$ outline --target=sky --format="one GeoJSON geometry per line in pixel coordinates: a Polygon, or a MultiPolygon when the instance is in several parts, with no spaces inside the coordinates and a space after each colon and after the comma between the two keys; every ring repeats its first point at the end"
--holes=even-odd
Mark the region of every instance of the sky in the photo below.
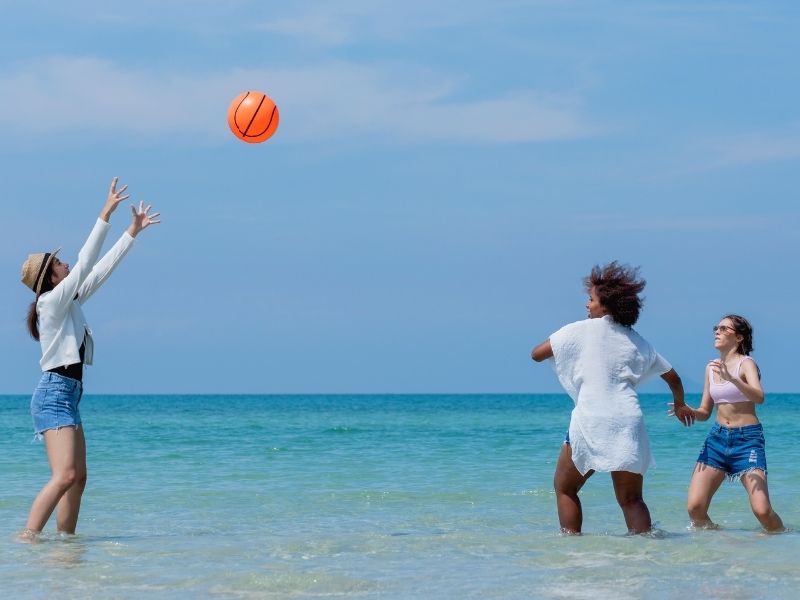
{"type": "MultiPolygon", "coordinates": [[[[243,0],[0,2],[0,166],[4,233],[0,238],[0,361],[3,375],[0,393],[29,394],[38,380],[40,349],[28,336],[23,321],[33,294],[19,282],[25,256],[63,246],[62,258],[73,263],[100,210],[112,176],[129,185],[133,201],[144,200],[162,213],[163,224],[146,230],[105,287],[83,307],[95,338],[95,363],[84,376],[87,393],[532,393],[561,391],[551,368],[530,361],[530,349],[566,323],[586,317],[582,279],[594,265],[616,260],[639,267],[648,284],[638,330],[673,364],[690,391],[699,391],[706,362],[715,357],[711,327],[728,311],[746,315],[755,325],[755,352],[767,392],[797,392],[794,351],[800,211],[798,207],[800,6],[795,1],[580,1],[360,0],[271,2],[243,0]],[[263,144],[243,144],[227,130],[228,103],[247,89],[269,93],[281,112],[275,136],[263,144]]],[[[127,228],[130,212],[124,206],[113,217],[106,248],[127,228]]],[[[668,391],[656,381],[646,391],[668,391]]]]}

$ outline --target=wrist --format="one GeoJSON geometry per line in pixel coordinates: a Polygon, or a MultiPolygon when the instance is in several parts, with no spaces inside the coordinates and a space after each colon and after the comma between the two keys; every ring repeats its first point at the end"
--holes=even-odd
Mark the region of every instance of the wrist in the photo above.
{"type": "Polygon", "coordinates": [[[132,225],[128,227],[127,232],[131,237],[135,238],[140,230],[132,225]]]}

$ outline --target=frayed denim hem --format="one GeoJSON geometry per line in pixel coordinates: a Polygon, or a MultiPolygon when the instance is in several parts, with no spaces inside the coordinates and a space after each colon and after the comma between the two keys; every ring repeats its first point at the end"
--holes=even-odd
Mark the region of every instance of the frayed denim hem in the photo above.
{"type": "Polygon", "coordinates": [[[766,478],[767,474],[767,470],[764,468],[758,466],[754,466],[743,470],[736,473],[727,474],[728,481],[733,483],[740,481],[743,476],[753,471],[758,470],[763,472],[766,478]]]}
{"type": "Polygon", "coordinates": [[[82,423],[77,423],[75,424],[71,424],[54,426],[49,428],[34,432],[33,437],[31,443],[38,441],[42,441],[44,438],[43,434],[47,431],[54,430],[59,431],[60,429],[69,427],[76,430],[82,427],[82,423]]]}

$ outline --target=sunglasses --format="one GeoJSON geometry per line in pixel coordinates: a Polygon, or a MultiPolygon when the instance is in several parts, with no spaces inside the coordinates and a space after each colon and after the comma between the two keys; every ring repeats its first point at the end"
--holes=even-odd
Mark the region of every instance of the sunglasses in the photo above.
{"type": "Polygon", "coordinates": [[[712,327],[713,332],[715,333],[719,331],[725,332],[723,330],[727,330],[735,333],[735,329],[729,326],[723,325],[716,325],[712,327]]]}

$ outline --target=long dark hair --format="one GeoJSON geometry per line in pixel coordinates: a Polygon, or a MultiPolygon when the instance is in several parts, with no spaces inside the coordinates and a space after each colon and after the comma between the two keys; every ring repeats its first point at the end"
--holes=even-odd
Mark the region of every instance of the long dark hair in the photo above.
{"type": "Polygon", "coordinates": [[[632,327],[638,320],[642,305],[642,300],[639,296],[646,284],[646,280],[639,278],[639,267],[631,267],[614,261],[604,266],[595,265],[588,276],[584,278],[584,284],[588,293],[594,288],[597,298],[606,309],[614,321],[624,326],[632,327]]]}
{"type": "Polygon", "coordinates": [[[47,267],[44,274],[40,291],[36,296],[35,300],[29,306],[26,319],[26,324],[30,335],[34,340],[39,341],[40,337],[39,332],[39,327],[37,309],[37,302],[42,293],[50,291],[54,289],[52,278],[52,260],[47,267]]]}
{"type": "MultiPolygon", "coordinates": [[[[721,318],[726,319],[731,321],[736,334],[741,335],[743,339],[737,346],[737,352],[748,357],[753,350],[753,328],[749,321],[743,316],[735,314],[727,314],[721,318]]],[[[756,363],[757,375],[758,373],[759,380],[762,376],[760,368],[756,363]]]]}
{"type": "Polygon", "coordinates": [[[735,314],[728,314],[721,318],[723,319],[727,319],[731,321],[736,334],[742,336],[742,340],[737,347],[737,352],[748,357],[753,350],[753,329],[751,324],[745,317],[735,314]]]}

